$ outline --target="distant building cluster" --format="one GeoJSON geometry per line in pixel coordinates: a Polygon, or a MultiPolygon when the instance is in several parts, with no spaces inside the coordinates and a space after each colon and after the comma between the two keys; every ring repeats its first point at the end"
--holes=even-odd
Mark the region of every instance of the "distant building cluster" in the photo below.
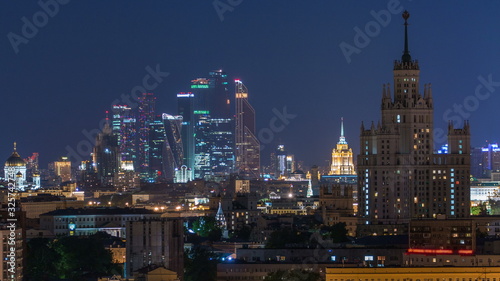
{"type": "Polygon", "coordinates": [[[129,104],[113,105],[101,131],[95,133],[95,143],[88,159],[75,166],[66,156],[51,162],[46,170],[39,167],[38,152],[24,159],[18,154],[16,142],[10,157],[6,160],[0,191],[0,233],[3,242],[0,253],[11,256],[0,263],[1,280],[9,280],[8,269],[13,263],[18,270],[10,277],[20,280],[37,269],[27,252],[35,238],[43,238],[52,243],[66,237],[106,237],[102,243],[119,269],[114,276],[99,276],[99,281],[181,280],[265,280],[270,277],[286,280],[320,280],[442,280],[453,281],[476,280],[500,280],[500,150],[495,142],[479,148],[471,148],[470,138],[471,126],[466,120],[460,128],[449,122],[447,144],[438,149],[433,144],[433,120],[434,102],[431,84],[420,87],[420,65],[410,56],[408,40],[408,12],[403,12],[405,36],[403,56],[393,64],[393,85],[382,85],[381,121],[360,125],[360,152],[355,158],[345,136],[343,117],[340,123],[340,138],[332,149],[327,164],[307,167],[281,142],[272,148],[269,165],[261,165],[260,142],[256,136],[255,111],[249,101],[249,91],[241,80],[230,81],[223,70],[211,71],[206,78],[192,79],[189,91],[177,93],[177,110],[175,114],[157,113],[154,93],[142,93],[136,106],[129,104]]]}

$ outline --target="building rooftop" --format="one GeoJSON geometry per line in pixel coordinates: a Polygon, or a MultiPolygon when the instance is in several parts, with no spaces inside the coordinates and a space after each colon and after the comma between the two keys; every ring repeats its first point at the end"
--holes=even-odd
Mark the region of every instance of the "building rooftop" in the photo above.
{"type": "Polygon", "coordinates": [[[68,208],[66,209],[61,209],[42,214],[41,216],[64,216],[87,215],[127,215],[148,214],[159,214],[151,210],[143,208],[80,208],[76,209],[72,208],[68,208]]]}

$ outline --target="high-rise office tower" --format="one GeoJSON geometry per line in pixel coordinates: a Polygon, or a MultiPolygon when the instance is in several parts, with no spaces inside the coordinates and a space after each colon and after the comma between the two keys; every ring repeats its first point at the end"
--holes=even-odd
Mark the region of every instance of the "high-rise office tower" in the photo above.
{"type": "Polygon", "coordinates": [[[500,149],[498,143],[489,143],[485,146],[474,150],[472,154],[474,162],[471,168],[474,170],[473,175],[480,178],[490,178],[492,171],[495,172],[500,170],[500,149]]]}
{"type": "Polygon", "coordinates": [[[227,119],[223,118],[215,119],[205,114],[197,114],[196,134],[195,155],[194,174],[195,178],[209,178],[213,176],[224,176],[234,172],[234,127],[233,120],[229,118],[227,119]]]}
{"type": "Polygon", "coordinates": [[[142,177],[148,177],[149,157],[148,148],[149,150],[149,123],[154,121],[155,117],[155,107],[156,97],[151,93],[144,93],[139,99],[137,126],[137,165],[135,165],[142,177]]]}
{"type": "Polygon", "coordinates": [[[234,171],[234,121],[231,115],[231,104],[228,89],[227,74],[221,70],[217,70],[209,72],[209,78],[199,78],[191,81],[191,90],[194,98],[193,103],[194,108],[193,112],[194,122],[194,172],[195,178],[208,178],[212,176],[221,176],[228,175],[234,171]]]}
{"type": "Polygon", "coordinates": [[[80,176],[78,180],[78,185],[87,188],[94,188],[99,187],[99,178],[95,169],[93,161],[85,160],[87,161],[82,161],[79,168],[80,174],[80,176]]]}
{"type": "Polygon", "coordinates": [[[64,182],[71,181],[72,177],[71,165],[71,161],[66,157],[61,157],[59,161],[55,161],[54,163],[55,175],[61,178],[61,182],[64,182]]]}
{"type": "Polygon", "coordinates": [[[407,21],[409,15],[406,10],[403,14],[405,21],[404,53],[401,60],[394,61],[394,96],[392,96],[388,85],[383,85],[382,98],[382,121],[377,125],[372,124],[369,129],[365,129],[362,123],[360,141],[360,153],[357,161],[359,214],[364,220],[364,224],[381,224],[404,223],[413,218],[434,218],[441,214],[451,218],[464,218],[470,215],[470,129],[467,120],[462,129],[457,129],[450,123],[448,130],[448,154],[433,154],[433,99],[430,85],[425,85],[423,96],[419,90],[419,75],[420,71],[418,61],[412,59],[409,52],[407,21]]]}
{"type": "Polygon", "coordinates": [[[164,159],[165,147],[166,135],[165,131],[165,127],[161,116],[156,116],[153,121],[149,122],[148,137],[148,145],[147,154],[148,164],[147,168],[148,174],[147,181],[153,182],[165,178],[164,169],[163,170],[164,163],[168,159],[164,159]]]}
{"type": "Polygon", "coordinates": [[[214,70],[209,73],[209,84],[211,92],[209,101],[209,108],[212,119],[213,118],[227,119],[232,117],[231,112],[231,102],[229,94],[227,74],[221,70],[214,70]]]}
{"type": "Polygon", "coordinates": [[[194,169],[195,143],[195,122],[194,107],[195,97],[192,92],[186,93],[182,92],[177,94],[177,98],[178,114],[183,117],[181,132],[181,137],[183,145],[183,162],[187,169],[194,169]]]}
{"type": "Polygon", "coordinates": [[[106,123],[101,133],[98,134],[96,138],[96,142],[94,147],[92,156],[95,170],[100,181],[102,185],[112,185],[115,173],[118,172],[120,165],[120,150],[118,145],[116,136],[112,134],[112,130],[109,124],[110,123],[106,123]]]}
{"type": "Polygon", "coordinates": [[[245,85],[239,80],[235,80],[236,87],[235,94],[236,113],[235,118],[236,123],[235,132],[235,136],[236,140],[235,147],[236,169],[240,175],[253,178],[260,178],[260,144],[255,134],[256,130],[255,123],[255,111],[248,101],[248,91],[245,85]]]}
{"type": "Polygon", "coordinates": [[[201,111],[210,112],[210,100],[212,97],[210,86],[210,80],[206,78],[198,78],[191,81],[191,92],[194,98],[193,110],[197,111],[201,111]]]}
{"type": "Polygon", "coordinates": [[[180,168],[183,164],[184,155],[183,154],[183,145],[181,132],[182,130],[183,117],[179,115],[175,116],[163,113],[162,118],[165,130],[166,138],[164,154],[164,168],[165,178],[169,180],[173,180],[176,176],[175,171],[180,168]]]}
{"type": "Polygon", "coordinates": [[[291,175],[292,173],[296,171],[295,159],[294,155],[289,154],[287,155],[286,156],[286,167],[285,174],[287,177],[291,175]]]}
{"type": "Polygon", "coordinates": [[[218,118],[216,119],[212,118],[209,120],[210,152],[210,162],[213,175],[220,176],[226,176],[234,172],[235,157],[234,156],[234,120],[231,118],[218,118]]]}
{"type": "Polygon", "coordinates": [[[29,180],[33,178],[35,176],[33,175],[38,175],[40,174],[39,163],[39,153],[35,152],[30,156],[24,159],[25,163],[26,161],[27,175],[27,179],[29,180]]]}
{"type": "Polygon", "coordinates": [[[210,118],[208,114],[200,114],[200,112],[195,112],[196,117],[195,132],[195,146],[194,169],[194,178],[204,178],[212,175],[212,167],[210,162],[211,148],[212,144],[211,133],[211,127],[210,118]]]}
{"type": "Polygon", "coordinates": [[[287,163],[287,158],[286,160],[287,153],[285,149],[284,145],[278,145],[277,149],[275,153],[275,158],[274,156],[275,162],[276,162],[274,166],[276,169],[275,173],[275,177],[278,178],[284,177],[286,173],[287,163]]]}
{"type": "Polygon", "coordinates": [[[349,148],[348,143],[347,143],[344,135],[343,118],[341,118],[341,133],[339,141],[336,146],[332,152],[332,158],[331,167],[329,175],[355,175],[355,170],[353,160],[353,155],[352,148],[349,148]]]}
{"type": "Polygon", "coordinates": [[[136,162],[136,149],[135,145],[136,135],[136,119],[131,108],[126,105],[112,105],[112,129],[113,135],[115,135],[117,139],[117,142],[120,148],[121,160],[124,161],[131,161],[136,162]]]}

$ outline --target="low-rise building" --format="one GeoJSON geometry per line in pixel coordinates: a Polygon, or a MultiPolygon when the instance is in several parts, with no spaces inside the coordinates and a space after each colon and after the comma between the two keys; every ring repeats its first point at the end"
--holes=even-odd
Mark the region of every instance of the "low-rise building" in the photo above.
{"type": "Polygon", "coordinates": [[[476,229],[472,219],[446,219],[419,219],[411,220],[410,225],[410,248],[423,249],[441,249],[457,251],[460,250],[476,250],[476,229]]]}
{"type": "Polygon", "coordinates": [[[64,235],[90,235],[100,231],[105,232],[113,236],[125,238],[125,233],[126,223],[130,221],[139,221],[145,219],[159,218],[161,214],[150,210],[134,208],[85,208],[77,209],[67,208],[53,211],[40,215],[40,228],[44,230],[50,230],[55,236],[64,235]]]}
{"type": "Polygon", "coordinates": [[[260,264],[237,263],[222,263],[217,265],[217,281],[249,280],[262,280],[270,274],[278,271],[301,270],[319,273],[322,278],[324,278],[326,267],[333,265],[329,264],[313,264],[291,263],[283,264],[269,263],[265,264],[259,263],[260,264]]]}
{"type": "Polygon", "coordinates": [[[85,205],[84,201],[80,201],[73,198],[69,198],[47,194],[39,194],[36,196],[32,196],[21,198],[21,209],[26,212],[26,218],[31,219],[38,219],[41,214],[60,209],[73,208],[83,208],[85,205]]]}
{"type": "Polygon", "coordinates": [[[500,267],[401,267],[397,268],[326,268],[326,281],[340,281],[344,280],[369,281],[373,280],[384,281],[402,281],[415,280],[438,281],[444,280],[449,281],[478,280],[485,280],[496,281],[500,279],[500,267]]]}

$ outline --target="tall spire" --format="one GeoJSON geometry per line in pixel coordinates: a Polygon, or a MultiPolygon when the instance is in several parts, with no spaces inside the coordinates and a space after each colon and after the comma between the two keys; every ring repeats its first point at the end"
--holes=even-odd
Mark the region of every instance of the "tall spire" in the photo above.
{"type": "Polygon", "coordinates": [[[14,152],[16,152],[17,148],[17,142],[14,142],[14,152]]]}
{"type": "Polygon", "coordinates": [[[344,136],[344,130],[343,121],[343,117],[341,117],[341,135],[339,139],[339,144],[347,144],[347,143],[344,136]]]}
{"type": "Polygon", "coordinates": [[[405,10],[402,15],[405,21],[404,26],[405,24],[405,35],[404,52],[402,57],[402,61],[403,63],[408,62],[408,63],[411,62],[411,57],[409,53],[408,42],[408,29],[407,31],[408,24],[407,20],[410,16],[409,12],[405,10]]]}

